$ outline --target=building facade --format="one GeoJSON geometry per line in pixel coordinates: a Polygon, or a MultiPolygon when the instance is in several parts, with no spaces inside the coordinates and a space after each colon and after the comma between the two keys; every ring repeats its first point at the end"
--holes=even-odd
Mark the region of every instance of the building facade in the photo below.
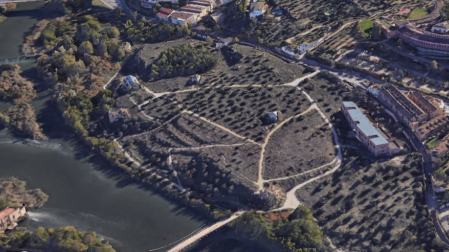
{"type": "Polygon", "coordinates": [[[400,147],[395,143],[393,141],[391,145],[379,130],[375,128],[363,114],[356,104],[353,102],[348,101],[342,103],[342,111],[345,117],[351,126],[354,132],[357,137],[375,156],[386,155],[392,155],[397,153],[400,151],[400,147]]]}
{"type": "Polygon", "coordinates": [[[256,17],[264,14],[268,7],[265,2],[254,2],[256,3],[252,3],[250,9],[251,9],[250,16],[252,18],[256,18],[256,17]]]}
{"type": "Polygon", "coordinates": [[[188,23],[192,23],[196,21],[196,17],[198,16],[191,13],[178,12],[174,12],[171,16],[170,19],[172,24],[177,25],[182,25],[188,23]]]}
{"type": "Polygon", "coordinates": [[[438,99],[431,97],[428,96],[416,91],[410,91],[408,94],[408,98],[409,98],[423,110],[428,116],[428,120],[429,120],[443,114],[444,112],[442,108],[440,108],[440,103],[442,102],[438,99]]]}
{"type": "Polygon", "coordinates": [[[0,231],[2,234],[5,230],[14,229],[17,225],[17,223],[21,217],[22,218],[26,213],[26,211],[25,207],[21,207],[23,208],[18,208],[16,209],[12,208],[8,208],[0,212],[0,231]]]}
{"type": "Polygon", "coordinates": [[[174,11],[174,10],[166,8],[162,8],[157,14],[158,19],[166,21],[170,20],[169,19],[169,18],[174,11]]]}

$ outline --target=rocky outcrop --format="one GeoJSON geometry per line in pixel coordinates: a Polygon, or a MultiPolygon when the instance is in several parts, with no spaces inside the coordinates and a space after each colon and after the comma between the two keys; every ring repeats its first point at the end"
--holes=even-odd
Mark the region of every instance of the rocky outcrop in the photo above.
{"type": "Polygon", "coordinates": [[[32,105],[25,103],[21,103],[23,104],[16,105],[9,108],[5,111],[0,114],[0,125],[3,125],[12,129],[17,133],[36,140],[42,140],[46,138],[36,121],[35,109],[32,105]]]}

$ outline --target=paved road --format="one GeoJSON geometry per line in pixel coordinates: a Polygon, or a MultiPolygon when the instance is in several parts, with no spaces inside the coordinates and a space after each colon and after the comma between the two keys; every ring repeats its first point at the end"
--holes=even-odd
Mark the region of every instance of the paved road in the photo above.
{"type": "Polygon", "coordinates": [[[426,202],[436,230],[438,237],[449,246],[449,240],[446,235],[443,228],[438,221],[437,217],[438,205],[434,196],[434,194],[431,181],[431,177],[429,176],[432,172],[433,168],[432,167],[431,158],[426,151],[426,147],[415,137],[409,129],[406,129],[407,133],[411,138],[411,140],[423,157],[423,172],[425,173],[426,193],[425,191],[426,202]]]}

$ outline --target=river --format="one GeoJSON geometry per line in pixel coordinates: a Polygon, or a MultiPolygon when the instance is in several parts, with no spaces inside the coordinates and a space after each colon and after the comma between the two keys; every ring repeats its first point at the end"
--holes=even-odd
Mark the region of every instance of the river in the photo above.
{"type": "MultiPolygon", "coordinates": [[[[39,144],[57,146],[53,148],[32,147],[22,144],[5,130],[0,131],[0,178],[13,175],[27,181],[30,188],[42,188],[51,198],[43,208],[30,212],[30,219],[22,224],[33,230],[40,226],[57,228],[68,225],[75,226],[78,230],[93,231],[109,240],[117,251],[145,251],[166,245],[179,239],[199,228],[204,222],[197,215],[173,204],[148,189],[143,188],[132,181],[124,179],[101,158],[77,140],[70,129],[66,126],[60,114],[49,102],[50,95],[37,84],[38,96],[32,103],[36,108],[37,115],[44,132],[50,139],[39,144]]],[[[18,4],[17,10],[7,14],[8,19],[0,25],[0,60],[20,58],[20,44],[23,43],[24,36],[43,15],[43,11],[36,8],[42,5],[41,3],[18,4]]],[[[35,63],[20,64],[26,75],[32,78],[36,76],[35,63]]],[[[0,111],[12,104],[0,103],[0,111]]]]}
{"type": "MultiPolygon", "coordinates": [[[[195,212],[171,203],[149,189],[131,180],[123,178],[122,174],[113,168],[102,158],[78,140],[69,127],[65,125],[60,113],[50,102],[51,95],[37,77],[35,63],[20,63],[24,75],[34,82],[39,95],[31,102],[36,109],[38,120],[45,134],[49,137],[49,141],[39,141],[32,145],[23,143],[24,139],[17,138],[5,129],[0,130],[0,177],[15,176],[28,182],[28,189],[40,188],[51,197],[45,206],[29,213],[30,218],[21,224],[33,231],[40,226],[58,228],[62,226],[72,226],[82,231],[94,231],[100,236],[109,241],[118,252],[142,252],[168,245],[193,232],[208,222],[195,212]]],[[[20,48],[25,36],[37,21],[46,14],[39,8],[43,3],[19,3],[16,10],[8,13],[8,19],[0,25],[0,62],[21,57],[20,48]]],[[[230,231],[225,228],[203,240],[188,251],[215,252],[264,252],[262,248],[237,241],[229,237],[230,231]]],[[[12,104],[0,102],[0,112],[12,104]]],[[[156,251],[166,251],[165,248],[156,251]]]]}

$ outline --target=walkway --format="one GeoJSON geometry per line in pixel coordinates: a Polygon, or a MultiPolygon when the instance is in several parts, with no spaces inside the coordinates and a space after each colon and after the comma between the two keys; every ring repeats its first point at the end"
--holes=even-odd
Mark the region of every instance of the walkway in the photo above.
{"type": "Polygon", "coordinates": [[[222,220],[216,223],[209,227],[205,228],[201,231],[192,236],[188,239],[185,240],[166,252],[178,252],[183,250],[197,241],[203,238],[212,232],[222,227],[240,216],[247,211],[238,211],[230,217],[224,220],[222,220]]]}

